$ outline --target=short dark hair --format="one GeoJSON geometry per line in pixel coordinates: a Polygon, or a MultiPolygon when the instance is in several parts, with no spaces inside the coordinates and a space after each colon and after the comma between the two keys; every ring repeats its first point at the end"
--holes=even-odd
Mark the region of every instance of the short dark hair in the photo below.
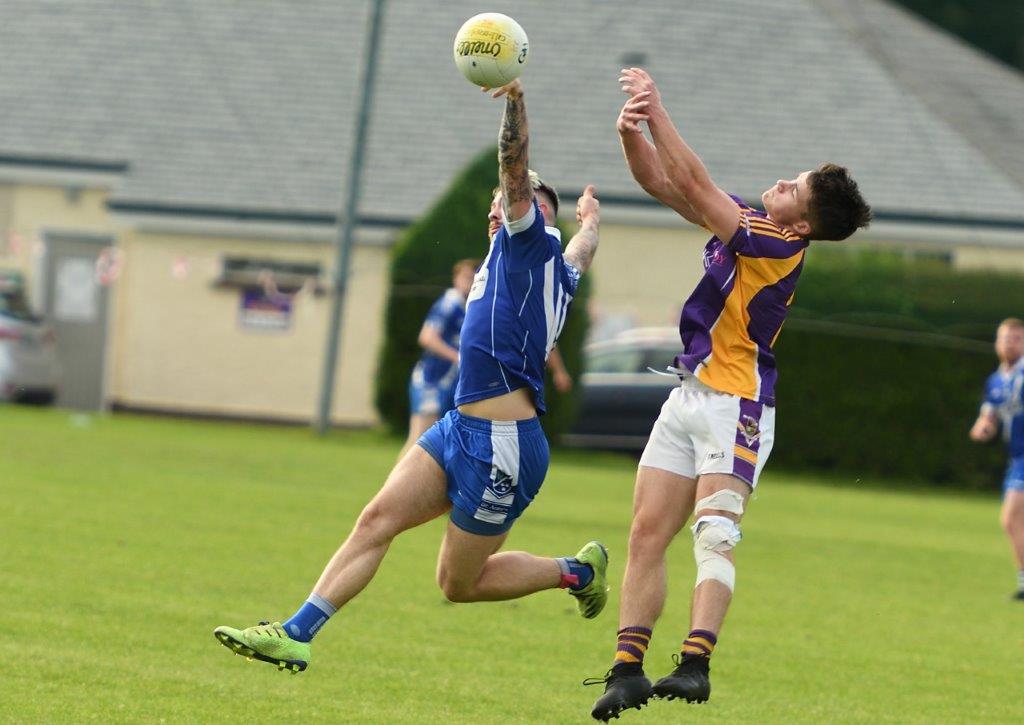
{"type": "Polygon", "coordinates": [[[871,209],[860,193],[857,183],[851,177],[846,168],[832,163],[825,163],[809,175],[808,182],[810,197],[808,204],[807,220],[811,227],[809,238],[836,241],[848,238],[859,228],[867,227],[872,217],[871,209]]]}
{"type": "Polygon", "coordinates": [[[557,217],[560,201],[557,192],[540,178],[536,173],[531,170],[530,175],[530,183],[535,192],[541,192],[547,196],[553,212],[554,216],[557,217]]]}

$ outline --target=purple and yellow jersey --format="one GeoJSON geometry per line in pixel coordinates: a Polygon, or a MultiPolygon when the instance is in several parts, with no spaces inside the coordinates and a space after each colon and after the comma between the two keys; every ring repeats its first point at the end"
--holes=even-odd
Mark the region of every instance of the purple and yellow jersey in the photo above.
{"type": "Polygon", "coordinates": [[[705,247],[703,261],[705,273],[683,308],[679,328],[684,350],[676,359],[676,366],[689,370],[703,383],[716,390],[768,405],[775,405],[774,386],[777,374],[772,347],[785,320],[803,264],[807,240],[779,226],[764,213],[750,207],[737,197],[732,196],[741,210],[740,225],[728,244],[714,236],[705,247]]]}

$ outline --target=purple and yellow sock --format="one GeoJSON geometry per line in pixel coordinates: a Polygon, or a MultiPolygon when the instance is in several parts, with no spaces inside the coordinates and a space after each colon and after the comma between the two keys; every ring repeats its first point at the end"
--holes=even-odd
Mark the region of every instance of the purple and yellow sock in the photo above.
{"type": "Polygon", "coordinates": [[[653,630],[643,627],[633,626],[620,629],[617,634],[617,644],[613,667],[622,666],[631,666],[642,667],[644,657],[649,645],[653,630]]]}
{"type": "Polygon", "coordinates": [[[706,630],[695,629],[690,632],[682,647],[682,654],[686,655],[688,654],[707,657],[710,657],[717,642],[717,638],[715,634],[706,630]]]}

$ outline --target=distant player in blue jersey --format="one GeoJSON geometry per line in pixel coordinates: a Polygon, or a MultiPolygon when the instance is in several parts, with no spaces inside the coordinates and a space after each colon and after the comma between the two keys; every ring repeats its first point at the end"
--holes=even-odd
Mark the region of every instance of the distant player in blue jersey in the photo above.
{"type": "Polygon", "coordinates": [[[400,459],[437,420],[454,407],[454,397],[459,368],[459,340],[465,313],[466,301],[480,260],[463,258],[454,264],[452,272],[452,285],[431,306],[418,335],[418,344],[425,350],[411,373],[409,385],[410,416],[408,438],[399,455],[400,459]]]}
{"type": "Polygon", "coordinates": [[[1001,523],[1009,538],[1018,566],[1017,590],[1012,598],[1024,601],[1024,321],[1016,318],[1008,318],[1001,323],[997,330],[995,350],[1000,363],[999,367],[988,379],[985,386],[984,400],[979,415],[970,432],[971,439],[978,442],[987,442],[993,439],[1001,428],[1009,449],[1009,462],[1003,485],[1004,495],[1001,514],[1001,523]]]}
{"type": "Polygon", "coordinates": [[[581,275],[589,268],[598,244],[599,204],[590,185],[578,200],[576,214],[580,227],[563,252],[556,223],[559,196],[528,168],[528,131],[522,84],[517,80],[492,94],[506,99],[499,140],[499,193],[495,194],[488,219],[498,228],[470,291],[460,341],[461,362],[454,409],[437,422],[398,463],[376,496],[363,510],[349,536],[330,561],[306,602],[284,623],[263,624],[243,630],[218,626],[214,635],[234,652],[298,672],[308,667],[311,640],[324,623],[371,582],[393,539],[401,532],[450,513],[437,567],[437,582],[448,599],[454,602],[509,600],[547,589],[566,588],[577,600],[577,608],[584,617],[594,617],[605,607],[607,552],[598,542],[590,542],[574,557],[546,558],[520,551],[498,553],[511,527],[537,494],[547,472],[549,449],[537,416],[544,412],[544,362],[562,329],[581,275]]]}

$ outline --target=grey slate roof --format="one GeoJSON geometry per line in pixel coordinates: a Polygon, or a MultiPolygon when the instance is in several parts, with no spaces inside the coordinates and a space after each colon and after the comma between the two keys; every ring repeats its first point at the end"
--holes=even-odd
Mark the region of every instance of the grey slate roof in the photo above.
{"type": "MultiPolygon", "coordinates": [[[[898,214],[1024,221],[1024,78],[877,0],[635,0],[627,4],[579,0],[501,0],[488,7],[515,16],[530,34],[531,58],[525,75],[533,164],[551,183],[570,191],[594,181],[603,194],[625,199],[643,198],[622,162],[613,123],[623,99],[615,80],[625,54],[643,52],[674,119],[722,187],[752,199],[778,178],[831,159],[850,166],[876,210],[898,214]]],[[[320,215],[336,213],[347,159],[369,2],[346,0],[6,0],[0,4],[0,156],[62,157],[129,164],[115,202],[239,209],[320,215]]],[[[496,139],[502,104],[486,98],[460,77],[451,59],[451,39],[462,21],[482,9],[477,1],[388,1],[362,204],[364,216],[409,219],[424,211],[465,161],[496,139]]]]}

